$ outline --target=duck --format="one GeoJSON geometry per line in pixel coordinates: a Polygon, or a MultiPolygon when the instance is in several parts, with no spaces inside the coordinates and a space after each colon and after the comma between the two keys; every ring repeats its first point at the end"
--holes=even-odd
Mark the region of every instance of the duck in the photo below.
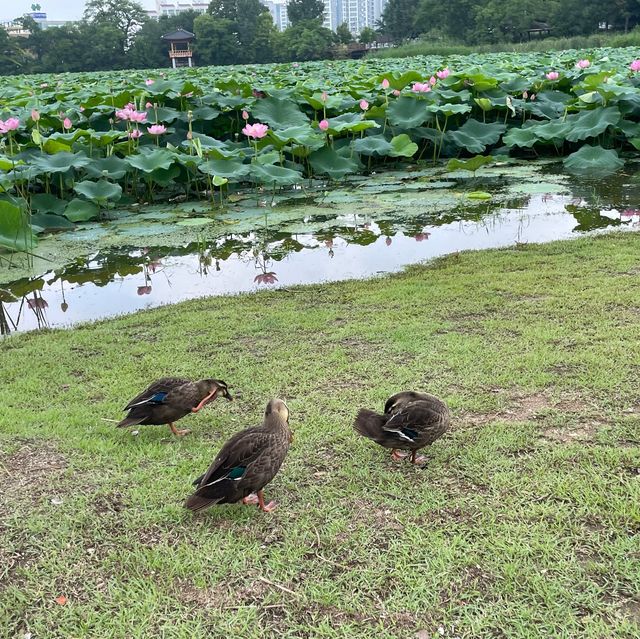
{"type": "Polygon", "coordinates": [[[222,447],[207,471],[192,483],[197,489],[184,503],[185,507],[194,512],[198,512],[217,504],[238,503],[257,505],[262,512],[270,512],[276,508],[274,500],[265,505],[263,488],[273,480],[284,462],[293,436],[289,424],[289,409],[283,400],[276,398],[268,402],[261,425],[245,429],[230,438],[222,447]]]}
{"type": "Polygon", "coordinates": [[[204,379],[196,381],[174,377],[165,377],[155,381],[147,388],[128,403],[123,410],[128,411],[127,416],[116,425],[121,428],[136,425],[160,425],[167,424],[175,436],[180,437],[192,432],[187,429],[177,429],[175,425],[176,421],[189,414],[198,412],[207,404],[213,401],[220,395],[230,401],[234,400],[224,380],[214,379],[204,379]]]}
{"type": "Polygon", "coordinates": [[[428,393],[413,391],[402,391],[388,398],[385,404],[383,415],[368,409],[360,409],[354,423],[354,429],[360,434],[374,441],[385,448],[392,448],[391,457],[396,461],[406,458],[409,454],[401,454],[400,450],[409,450],[412,464],[424,464],[426,457],[416,454],[418,450],[436,441],[448,430],[450,423],[450,413],[446,403],[437,397],[428,393]]]}

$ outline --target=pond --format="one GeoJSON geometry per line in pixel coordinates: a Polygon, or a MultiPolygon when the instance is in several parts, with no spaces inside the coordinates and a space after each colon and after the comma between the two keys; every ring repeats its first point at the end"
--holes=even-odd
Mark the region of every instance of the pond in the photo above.
{"type": "Polygon", "coordinates": [[[337,186],[318,183],[276,194],[247,191],[231,193],[226,207],[213,209],[208,201],[155,204],[111,212],[108,220],[49,235],[41,240],[30,263],[22,256],[0,255],[0,329],[2,333],[66,326],[202,296],[255,291],[262,288],[370,277],[453,252],[575,237],[585,233],[616,228],[639,228],[640,172],[634,166],[605,179],[591,180],[563,175],[555,163],[517,163],[481,168],[475,173],[418,167],[357,177],[337,186]]]}

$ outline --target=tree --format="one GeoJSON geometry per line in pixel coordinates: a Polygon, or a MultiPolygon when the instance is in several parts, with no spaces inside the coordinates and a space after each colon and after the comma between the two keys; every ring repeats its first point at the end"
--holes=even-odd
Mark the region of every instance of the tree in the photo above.
{"type": "Polygon", "coordinates": [[[364,27],[360,33],[359,38],[359,42],[363,44],[368,44],[376,41],[378,36],[377,32],[373,29],[369,27],[364,27]]]}
{"type": "MultiPolygon", "coordinates": [[[[211,0],[208,9],[208,14],[220,20],[225,20],[230,33],[234,34],[241,47],[235,62],[240,63],[253,61],[252,56],[255,50],[254,43],[260,16],[269,10],[258,0],[211,0]]],[[[264,30],[266,25],[263,21],[260,26],[264,30]]]]}
{"type": "Polygon", "coordinates": [[[302,22],[310,21],[321,20],[324,14],[325,6],[323,0],[290,0],[287,6],[287,15],[292,25],[296,25],[302,22]]]}
{"type": "Polygon", "coordinates": [[[251,43],[249,50],[251,62],[262,63],[266,63],[274,61],[275,57],[275,48],[279,33],[274,23],[270,12],[268,11],[259,15],[256,24],[253,40],[251,43]]]}
{"type": "Polygon", "coordinates": [[[347,44],[352,43],[354,39],[353,35],[350,31],[346,23],[341,23],[336,30],[336,36],[340,44],[347,44]]]}
{"type": "Polygon", "coordinates": [[[134,0],[87,0],[83,18],[86,23],[100,23],[113,25],[120,33],[121,50],[125,52],[131,45],[135,34],[149,18],[140,4],[134,0]]]}
{"type": "Polygon", "coordinates": [[[24,72],[25,63],[26,63],[24,51],[20,47],[16,38],[10,37],[4,28],[0,27],[0,75],[9,75],[24,72]]]}
{"type": "Polygon", "coordinates": [[[298,23],[286,29],[281,35],[281,56],[286,60],[295,60],[302,61],[327,59],[330,55],[335,39],[335,35],[332,31],[321,26],[316,20],[298,23]]]}
{"type": "Polygon", "coordinates": [[[203,14],[194,19],[194,30],[196,37],[195,51],[201,64],[223,65],[236,63],[241,53],[241,46],[233,30],[234,24],[231,20],[224,18],[217,18],[207,14],[203,14]]]}
{"type": "Polygon", "coordinates": [[[415,0],[389,0],[385,7],[380,20],[381,32],[388,35],[396,41],[416,37],[420,31],[415,29],[415,21],[417,13],[417,4],[415,0]]]}

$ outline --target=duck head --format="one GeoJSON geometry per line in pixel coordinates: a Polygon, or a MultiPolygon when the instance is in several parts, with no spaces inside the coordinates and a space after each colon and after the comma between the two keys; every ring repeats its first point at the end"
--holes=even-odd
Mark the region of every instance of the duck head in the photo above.
{"type": "Polygon", "coordinates": [[[209,397],[209,401],[215,400],[218,396],[226,398],[228,401],[232,401],[233,397],[230,393],[227,385],[225,381],[214,379],[204,379],[197,382],[197,386],[202,393],[203,397],[209,397]]]}
{"type": "Polygon", "coordinates": [[[271,416],[275,415],[279,416],[282,420],[288,424],[289,420],[289,410],[286,404],[282,399],[274,398],[268,402],[265,412],[265,420],[271,416]]]}

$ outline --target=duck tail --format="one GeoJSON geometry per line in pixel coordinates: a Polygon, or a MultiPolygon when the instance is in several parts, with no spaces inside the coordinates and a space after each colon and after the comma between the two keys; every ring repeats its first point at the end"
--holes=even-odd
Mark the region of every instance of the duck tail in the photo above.
{"type": "Polygon", "coordinates": [[[354,429],[363,436],[378,442],[383,435],[382,428],[386,421],[387,417],[368,409],[360,409],[353,425],[354,429]]]}
{"type": "Polygon", "coordinates": [[[187,499],[184,503],[184,507],[194,512],[199,512],[218,503],[221,500],[208,498],[200,495],[196,492],[187,499]]]}
{"type": "Polygon", "coordinates": [[[144,417],[138,418],[129,416],[120,421],[116,426],[117,428],[121,428],[140,424],[144,419],[144,417]]]}

